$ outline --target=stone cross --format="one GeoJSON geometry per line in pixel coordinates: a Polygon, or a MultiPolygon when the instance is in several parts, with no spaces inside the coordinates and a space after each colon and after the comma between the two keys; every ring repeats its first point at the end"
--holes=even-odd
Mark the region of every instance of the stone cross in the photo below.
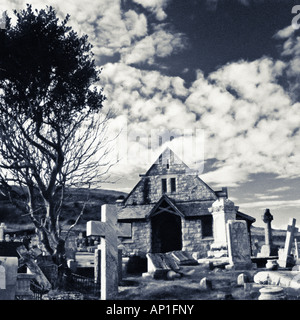
{"type": "Polygon", "coordinates": [[[271,222],[273,219],[273,218],[272,214],[271,214],[269,209],[266,209],[264,215],[263,214],[262,219],[265,224],[265,244],[271,246],[272,244],[272,235],[271,222]]]}
{"type": "Polygon", "coordinates": [[[285,242],[285,246],[283,250],[279,250],[279,258],[278,263],[280,267],[287,267],[288,263],[288,259],[289,259],[293,243],[294,239],[295,233],[298,232],[298,228],[295,227],[296,223],[296,219],[294,218],[290,218],[288,227],[287,228],[286,238],[285,242]]]}
{"type": "Polygon", "coordinates": [[[295,256],[296,260],[299,260],[299,251],[297,239],[295,237],[294,241],[295,245],[295,256]]]}
{"type": "Polygon", "coordinates": [[[271,222],[273,219],[273,217],[269,209],[266,209],[263,215],[262,214],[262,219],[265,224],[265,244],[262,246],[261,251],[258,255],[258,256],[263,257],[268,257],[273,255],[277,255],[277,248],[273,245],[272,238],[272,233],[271,222]]]}
{"type": "Polygon", "coordinates": [[[29,270],[31,274],[35,274],[35,276],[36,280],[41,287],[46,290],[50,290],[52,288],[51,284],[37,263],[32,257],[31,255],[24,245],[20,245],[16,250],[18,253],[20,257],[19,262],[20,266],[25,264],[29,270]]]}
{"type": "Polygon", "coordinates": [[[118,236],[128,236],[128,233],[121,233],[117,225],[117,211],[118,209],[116,205],[106,204],[101,206],[101,221],[87,221],[87,236],[101,236],[101,243],[98,248],[100,248],[101,252],[101,300],[113,299],[117,295],[118,291],[118,236]]]}

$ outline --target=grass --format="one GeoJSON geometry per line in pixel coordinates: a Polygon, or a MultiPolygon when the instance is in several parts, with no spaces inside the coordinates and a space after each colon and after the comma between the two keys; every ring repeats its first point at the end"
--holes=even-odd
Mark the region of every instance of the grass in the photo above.
{"type": "Polygon", "coordinates": [[[238,286],[236,281],[237,275],[243,271],[237,273],[228,270],[222,269],[212,271],[202,265],[196,266],[188,266],[182,267],[183,276],[179,279],[173,280],[158,280],[146,278],[139,276],[130,277],[126,278],[123,286],[119,286],[119,293],[116,299],[119,300],[222,300],[226,299],[243,300],[256,300],[259,295],[259,285],[250,292],[245,292],[244,287],[242,286],[238,286]],[[212,281],[212,289],[205,290],[200,287],[200,280],[205,277],[212,281]],[[132,285],[126,285],[126,281],[131,281],[132,285]]]}

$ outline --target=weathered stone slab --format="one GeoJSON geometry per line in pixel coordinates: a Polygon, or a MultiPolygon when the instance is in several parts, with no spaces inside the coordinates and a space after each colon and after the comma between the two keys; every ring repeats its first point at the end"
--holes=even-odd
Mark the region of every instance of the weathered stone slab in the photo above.
{"type": "Polygon", "coordinates": [[[226,225],[229,220],[235,220],[238,208],[232,201],[224,197],[219,197],[212,205],[210,211],[212,212],[213,220],[213,227],[214,245],[221,248],[227,246],[227,242],[226,225]]]}
{"type": "Polygon", "coordinates": [[[197,260],[195,260],[189,252],[183,251],[173,251],[169,253],[168,254],[172,256],[179,265],[196,265],[198,264],[197,260]]]}
{"type": "Polygon", "coordinates": [[[0,225],[0,241],[4,241],[4,235],[5,227],[5,223],[2,222],[0,225]]]}
{"type": "Polygon", "coordinates": [[[155,272],[158,270],[166,270],[168,271],[172,269],[167,265],[165,260],[164,259],[163,260],[164,256],[163,254],[155,253],[156,254],[151,253],[147,253],[146,258],[147,256],[147,260],[148,272],[150,273],[155,272]]]}
{"type": "Polygon", "coordinates": [[[253,268],[253,264],[251,260],[251,252],[249,236],[248,234],[246,221],[240,220],[229,220],[227,223],[227,230],[228,250],[230,266],[231,264],[236,270],[251,269],[253,268]]]}
{"type": "Polygon", "coordinates": [[[1,263],[0,265],[0,289],[6,289],[6,272],[5,268],[1,263]]]}
{"type": "Polygon", "coordinates": [[[16,296],[17,296],[22,299],[30,299],[33,297],[33,293],[30,289],[30,286],[31,280],[35,279],[35,275],[31,274],[23,273],[18,273],[17,276],[17,283],[16,296]]]}
{"type": "Polygon", "coordinates": [[[1,256],[0,259],[0,266],[2,266],[2,285],[1,283],[2,288],[0,291],[0,300],[13,300],[15,299],[15,295],[17,283],[18,258],[16,257],[5,257],[1,256]],[[4,277],[5,275],[5,279],[4,281],[4,277]]]}
{"type": "Polygon", "coordinates": [[[291,251],[294,240],[295,233],[299,230],[295,227],[296,223],[296,219],[295,218],[291,218],[288,225],[287,230],[285,243],[284,250],[279,250],[278,253],[279,257],[278,262],[279,266],[284,268],[292,265],[293,264],[291,255],[291,251]]]}
{"type": "Polygon", "coordinates": [[[36,278],[36,280],[39,284],[44,290],[50,290],[52,286],[51,285],[51,284],[38,265],[32,258],[30,254],[23,244],[22,246],[18,247],[17,250],[21,258],[22,263],[25,264],[32,274],[35,274],[36,278]]]}
{"type": "Polygon", "coordinates": [[[176,272],[180,269],[177,263],[170,253],[149,253],[146,255],[147,259],[147,268],[148,274],[153,274],[151,275],[155,278],[162,278],[166,277],[167,273],[172,270],[176,272]]]}

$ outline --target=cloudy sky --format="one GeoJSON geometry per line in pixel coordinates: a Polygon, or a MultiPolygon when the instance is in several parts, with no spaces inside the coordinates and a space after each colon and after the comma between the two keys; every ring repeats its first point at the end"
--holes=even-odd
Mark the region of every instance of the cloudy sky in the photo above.
{"type": "MultiPolygon", "coordinates": [[[[160,152],[156,137],[162,136],[163,148],[168,145],[187,163],[199,172],[199,176],[215,190],[227,185],[230,197],[242,211],[257,218],[256,226],[262,226],[261,217],[265,208],[269,208],[274,217],[273,228],[285,228],[290,217],[295,217],[300,227],[300,105],[300,41],[296,13],[291,11],[298,1],[283,0],[89,0],[31,0],[34,9],[52,5],[60,17],[70,14],[70,23],[79,34],[88,34],[97,64],[103,68],[101,84],[107,97],[104,108],[113,110],[114,118],[111,122],[110,133],[120,132],[117,142],[120,161],[111,171],[112,177],[119,180],[113,185],[104,185],[104,187],[129,192],[160,152]],[[170,144],[167,140],[170,136],[175,137],[170,144]],[[149,153],[149,139],[152,147],[149,153]]],[[[6,10],[11,16],[11,10],[24,8],[28,0],[0,0],[0,10],[6,10]]]]}

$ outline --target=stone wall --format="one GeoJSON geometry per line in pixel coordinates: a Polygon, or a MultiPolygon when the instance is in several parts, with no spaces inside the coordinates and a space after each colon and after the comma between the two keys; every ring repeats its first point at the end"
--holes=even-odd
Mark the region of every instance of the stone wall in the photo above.
{"type": "Polygon", "coordinates": [[[125,203],[127,205],[138,204],[138,205],[150,203],[155,203],[163,196],[161,179],[167,179],[167,191],[165,194],[177,201],[206,200],[213,200],[217,199],[215,194],[196,174],[192,174],[189,168],[176,157],[176,155],[171,156],[167,167],[167,161],[164,157],[161,162],[154,163],[132,191],[125,203]],[[176,192],[171,192],[171,178],[176,178],[176,192]]]}
{"type": "MultiPolygon", "coordinates": [[[[212,242],[213,242],[213,238],[202,238],[202,223],[201,219],[182,219],[182,250],[192,252],[198,252],[200,256],[204,257],[206,256],[212,242]]],[[[126,254],[137,252],[141,255],[146,253],[151,252],[151,221],[150,220],[141,222],[141,221],[132,223],[132,238],[120,240],[120,244],[122,245],[123,252],[126,254]]]]}
{"type": "Polygon", "coordinates": [[[210,247],[210,245],[213,241],[213,237],[207,238],[203,238],[202,233],[202,223],[201,219],[182,219],[182,243],[183,247],[182,250],[190,252],[198,252],[200,256],[201,256],[205,257],[210,247]]]}
{"type": "Polygon", "coordinates": [[[183,174],[178,174],[176,175],[171,173],[167,175],[162,175],[143,177],[139,183],[126,202],[127,205],[138,204],[138,205],[157,202],[161,198],[163,194],[162,189],[162,184],[161,180],[166,178],[167,182],[167,191],[165,194],[171,198],[177,201],[207,200],[212,200],[216,199],[215,194],[204,184],[202,180],[195,176],[183,174]],[[172,177],[176,179],[176,192],[171,192],[170,182],[172,177]]]}
{"type": "Polygon", "coordinates": [[[138,251],[140,255],[141,254],[144,254],[151,251],[151,222],[149,221],[138,221],[136,222],[132,222],[132,238],[130,239],[126,239],[120,240],[120,244],[121,244],[123,248],[123,253],[128,254],[138,251]]]}

